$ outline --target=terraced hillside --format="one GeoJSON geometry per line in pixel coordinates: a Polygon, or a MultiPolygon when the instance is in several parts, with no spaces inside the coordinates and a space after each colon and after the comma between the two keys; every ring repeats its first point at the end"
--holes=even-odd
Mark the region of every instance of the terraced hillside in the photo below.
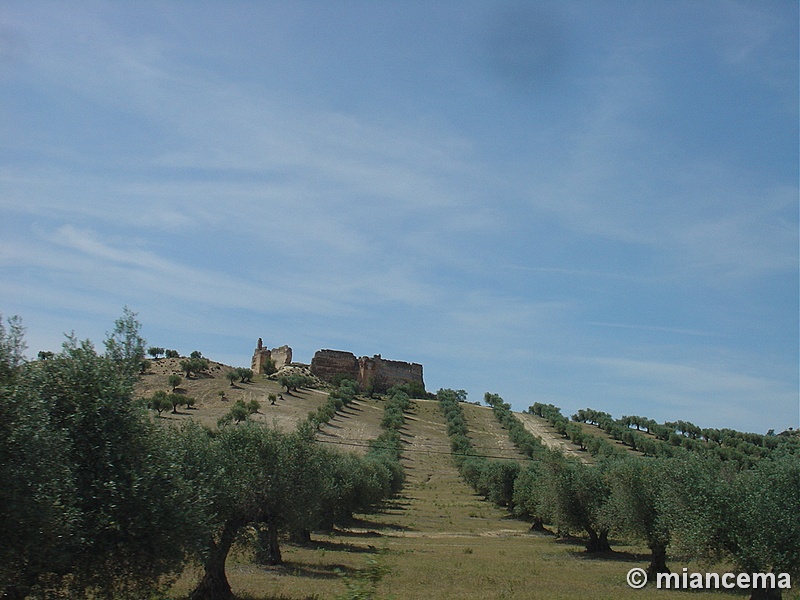
{"type": "Polygon", "coordinates": [[[479,453],[498,458],[503,458],[524,460],[525,458],[516,448],[509,438],[506,431],[493,415],[490,408],[466,403],[462,407],[473,445],[479,453]]]}
{"type": "Polygon", "coordinates": [[[527,430],[540,439],[547,446],[552,449],[557,450],[569,456],[572,456],[587,464],[591,464],[593,460],[587,453],[580,450],[578,446],[556,433],[553,427],[544,419],[535,415],[524,413],[514,413],[520,419],[527,430]]]}
{"type": "MultiPolygon", "coordinates": [[[[615,539],[616,559],[588,559],[581,541],[530,534],[528,523],[514,519],[476,494],[463,482],[454,465],[443,416],[436,400],[414,400],[401,431],[406,482],[401,494],[377,514],[365,515],[351,527],[328,534],[313,534],[311,544],[283,546],[284,564],[276,567],[256,566],[249,545],[239,547],[227,560],[228,579],[238,597],[254,600],[324,598],[345,598],[348,582],[356,581],[370,564],[379,565],[383,575],[375,597],[431,600],[461,598],[559,599],[588,598],[690,598],[696,596],[672,591],[630,590],[624,580],[629,569],[647,562],[647,548],[627,546],[615,539]]],[[[180,388],[198,398],[197,408],[161,416],[164,423],[193,417],[211,425],[238,399],[258,399],[262,405],[255,417],[288,429],[326,401],[326,392],[302,389],[289,395],[274,382],[259,377],[255,383],[230,386],[223,374],[229,369],[222,364],[207,376],[183,381],[180,388]],[[283,393],[283,400],[273,406],[267,401],[269,393],[283,393]],[[225,400],[220,399],[219,390],[225,390],[225,400]]],[[[384,400],[359,398],[339,411],[317,434],[318,442],[363,455],[368,441],[380,435],[384,400]]],[[[464,403],[464,411],[473,444],[481,454],[524,461],[489,408],[464,403]]],[[[516,414],[542,439],[584,459],[587,453],[578,451],[531,415],[516,414]]],[[[187,569],[171,590],[170,598],[185,599],[200,578],[200,569],[196,566],[187,569]]],[[[140,393],[144,396],[156,389],[166,389],[166,372],[143,376],[140,393]]],[[[717,594],[703,594],[709,598],[724,597],[717,594]]]]}
{"type": "Polygon", "coordinates": [[[360,398],[339,410],[329,423],[322,425],[317,435],[318,441],[337,447],[343,451],[351,451],[361,455],[367,453],[369,441],[378,437],[381,432],[380,422],[383,414],[383,409],[381,401],[367,398],[360,398]]]}

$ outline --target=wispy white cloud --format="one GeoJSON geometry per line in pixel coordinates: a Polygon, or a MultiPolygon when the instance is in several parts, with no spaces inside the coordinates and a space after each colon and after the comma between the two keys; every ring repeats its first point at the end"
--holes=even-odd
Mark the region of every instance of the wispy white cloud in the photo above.
{"type": "Polygon", "coordinates": [[[587,363],[602,367],[623,375],[625,380],[634,382],[645,380],[667,384],[674,389],[679,389],[693,397],[697,397],[708,392],[721,393],[733,391],[745,391],[750,393],[760,390],[772,383],[767,379],[749,376],[745,374],[716,369],[698,365],[642,360],[614,357],[593,357],[584,359],[587,363]]]}
{"type": "MultiPolygon", "coordinates": [[[[470,186],[482,168],[471,159],[468,139],[428,122],[416,124],[365,119],[319,107],[293,103],[293,99],[221,80],[217,75],[181,64],[163,42],[115,34],[106,23],[89,18],[86,22],[72,16],[72,36],[52,27],[27,25],[27,30],[45,47],[29,58],[48,83],[119,111],[122,107],[157,133],[158,152],[131,150],[127,156],[103,157],[112,172],[99,174],[89,164],[96,156],[71,156],[69,168],[6,167],[3,183],[17,194],[12,210],[70,221],[76,214],[90,218],[92,227],[133,225],[143,231],[152,229],[207,236],[212,250],[250,255],[250,245],[267,244],[271,255],[314,276],[313,262],[340,266],[402,247],[404,261],[418,264],[433,256],[446,257],[441,234],[485,227],[486,219],[471,214],[483,212],[470,186]],[[302,232],[303,244],[284,243],[286,236],[302,232]],[[440,234],[429,238],[417,232],[421,223],[440,234]],[[249,239],[249,246],[236,240],[239,235],[249,239]],[[84,34],[72,41],[76,29],[84,34]]],[[[386,264],[362,274],[373,280],[382,278],[386,264]]],[[[419,281],[405,278],[403,289],[419,288],[419,281]]],[[[346,270],[345,278],[357,277],[357,269],[346,270]]],[[[396,274],[400,266],[389,267],[396,274]]]]}
{"type": "Polygon", "coordinates": [[[643,280],[649,277],[645,274],[634,275],[604,271],[570,268],[547,266],[513,265],[503,266],[508,269],[536,273],[552,274],[590,278],[628,280],[643,280]]]}
{"type": "Polygon", "coordinates": [[[620,329],[628,329],[648,331],[668,333],[672,333],[682,335],[705,337],[716,337],[720,335],[719,333],[685,328],[641,324],[625,323],[590,322],[588,324],[593,326],[620,329]]]}
{"type": "MultiPolygon", "coordinates": [[[[537,172],[517,176],[510,185],[540,211],[552,216],[570,232],[656,253],[661,271],[647,274],[651,279],[697,277],[710,284],[796,269],[797,224],[796,201],[800,189],[788,181],[775,182],[758,178],[734,164],[693,152],[691,148],[672,147],[669,137],[661,138],[636,114],[647,111],[642,106],[665,102],[662,98],[654,99],[656,83],[641,72],[645,66],[632,59],[612,63],[618,72],[594,84],[589,93],[596,96],[595,109],[575,131],[570,159],[545,176],[537,172]]],[[[535,212],[527,218],[534,223],[538,216],[535,212]]],[[[651,107],[657,113],[665,109],[651,107]]]]}
{"type": "MultiPolygon", "coordinates": [[[[222,272],[199,268],[170,260],[161,254],[143,249],[141,245],[126,239],[112,242],[103,239],[94,232],[65,224],[52,232],[41,232],[38,239],[5,241],[0,247],[4,267],[11,268],[47,269],[51,273],[50,278],[69,282],[72,287],[94,292],[109,294],[113,297],[131,295],[163,302],[169,299],[174,302],[186,301],[202,303],[220,309],[251,308],[255,297],[266,306],[292,306],[296,310],[328,314],[347,312],[348,308],[323,294],[306,294],[289,290],[279,281],[257,283],[222,272]]],[[[48,281],[41,281],[42,292],[46,293],[48,281]]]]}
{"type": "MultiPolygon", "coordinates": [[[[715,88],[740,90],[742,73],[778,82],[769,90],[793,106],[777,116],[777,102],[759,91],[746,112],[775,125],[796,114],[795,66],[788,76],[768,58],[782,57],[777,45],[793,38],[773,18],[783,10],[730,3],[701,10],[724,18],[712,24],[644,3],[619,20],[620,10],[572,5],[558,13],[565,45],[578,30],[587,34],[546,90],[519,89],[505,95],[458,60],[452,21],[433,22],[448,11],[431,13],[427,40],[404,28],[394,39],[420,44],[418,62],[403,63],[404,50],[387,50],[376,36],[372,69],[338,51],[357,19],[319,29],[334,38],[309,39],[308,9],[248,7],[268,21],[271,37],[226,7],[224,27],[194,11],[148,3],[157,19],[128,21],[129,6],[13,4],[0,18],[13,43],[0,74],[17,103],[2,141],[0,267],[9,301],[59,314],[88,312],[115,317],[123,303],[152,317],[161,333],[247,337],[254,328],[268,328],[284,344],[340,344],[346,350],[428,356],[446,385],[492,386],[495,373],[526,403],[538,389],[552,397],[587,398],[602,391],[611,411],[640,399],[690,409],[695,395],[704,415],[723,408],[725,393],[741,408],[751,394],[780,404],[781,419],[795,410],[784,401],[793,374],[772,377],[769,365],[741,369],[745,348],[772,358],[788,354],[780,323],[796,320],[796,300],[753,293],[764,282],[788,290],[797,273],[796,173],[770,164],[777,156],[757,157],[744,135],[706,142],[708,114],[693,104],[695,93],[716,106],[715,88]],[[687,82],[687,101],[676,107],[673,87],[683,75],[669,59],[690,56],[719,79],[687,82]],[[741,314],[726,315],[725,328],[706,319],[710,296],[722,306],[741,306],[741,314]],[[678,43],[659,19],[686,25],[678,43]],[[676,304],[675,314],[663,314],[665,289],[676,304]],[[433,69],[410,77],[392,68],[433,69]],[[681,139],[674,126],[698,129],[681,139]],[[707,352],[720,362],[690,360],[707,352]],[[760,339],[752,320],[767,324],[760,339]],[[358,98],[346,84],[360,84],[358,98]],[[681,349],[666,344],[680,336],[681,349]]],[[[459,13],[458,26],[477,32],[492,7],[471,5],[459,13]]],[[[733,109],[731,128],[754,127],[733,109]]],[[[398,29],[420,19],[416,11],[393,23],[398,29]]]]}
{"type": "Polygon", "coordinates": [[[746,278],[772,272],[796,270],[798,265],[797,245],[798,239],[798,226],[796,218],[796,206],[799,190],[781,186],[776,189],[762,191],[764,195],[757,206],[745,206],[734,208],[729,213],[683,224],[673,232],[675,245],[683,260],[683,264],[689,269],[702,272],[721,272],[725,278],[746,278]]]}

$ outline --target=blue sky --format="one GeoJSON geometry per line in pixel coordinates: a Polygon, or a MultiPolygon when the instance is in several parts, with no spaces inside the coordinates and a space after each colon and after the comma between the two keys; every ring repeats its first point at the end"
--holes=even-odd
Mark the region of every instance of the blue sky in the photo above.
{"type": "Polygon", "coordinates": [[[798,427],[798,6],[792,1],[439,2],[47,2],[5,0],[0,15],[0,312],[20,315],[28,329],[29,354],[60,347],[65,331],[100,341],[126,305],[138,313],[148,342],[246,366],[259,336],[271,347],[289,343],[296,359],[307,363],[317,349],[330,348],[423,363],[427,388],[464,388],[475,401],[491,390],[522,411],[535,401],[557,403],[567,415],[582,407],[759,432],[798,427]]]}

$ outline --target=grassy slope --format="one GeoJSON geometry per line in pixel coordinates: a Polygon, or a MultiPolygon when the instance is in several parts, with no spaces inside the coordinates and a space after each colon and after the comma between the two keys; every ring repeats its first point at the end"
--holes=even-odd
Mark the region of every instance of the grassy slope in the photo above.
{"type": "Polygon", "coordinates": [[[290,394],[275,382],[263,377],[256,377],[253,383],[237,383],[232,387],[224,375],[232,368],[213,362],[209,372],[186,379],[179,366],[180,359],[162,359],[153,362],[150,371],[142,376],[136,390],[137,396],[146,397],[158,389],[171,391],[167,381],[170,374],[179,374],[184,378],[176,392],[194,397],[197,403],[193,409],[179,408],[179,414],[173,414],[169,411],[164,411],[159,419],[166,422],[177,422],[191,417],[211,427],[215,427],[218,419],[227,412],[237,400],[249,401],[256,398],[261,404],[261,408],[252,418],[270,423],[275,423],[283,430],[292,430],[298,421],[306,418],[309,411],[315,410],[327,400],[327,394],[317,390],[302,389],[290,394]],[[284,400],[271,405],[268,399],[270,393],[281,394],[284,400]],[[226,393],[224,399],[220,399],[219,391],[226,393]]]}
{"type": "MultiPolygon", "coordinates": [[[[403,459],[408,479],[402,494],[379,514],[367,516],[353,528],[330,536],[314,536],[315,543],[307,547],[284,545],[285,566],[267,568],[255,566],[248,551],[235,552],[228,561],[228,575],[234,590],[240,597],[264,600],[282,596],[286,598],[334,598],[346,590],[339,572],[346,573],[364,567],[368,558],[375,557],[389,570],[379,589],[380,596],[402,599],[506,598],[513,599],[588,599],[697,598],[697,594],[654,590],[630,590],[625,583],[625,574],[633,566],[647,566],[646,548],[611,543],[621,554],[611,559],[588,559],[579,540],[565,542],[527,533],[528,524],[511,518],[473,493],[460,478],[451,460],[443,418],[435,401],[416,400],[402,433],[406,449],[403,459]]],[[[379,400],[360,400],[320,431],[320,440],[359,442],[378,434],[382,407],[379,400]]],[[[259,397],[277,389],[275,383],[260,381],[227,392],[231,400],[220,402],[214,394],[226,385],[223,368],[216,379],[185,383],[186,390],[203,399],[199,410],[172,418],[197,418],[214,422],[238,395],[259,397]]],[[[489,410],[465,404],[466,418],[477,446],[496,449],[488,454],[520,458],[489,410]]],[[[306,391],[275,407],[263,406],[261,417],[289,425],[292,419],[304,418],[308,410],[324,401],[324,394],[306,391]]],[[[173,598],[185,598],[201,574],[197,568],[188,568],[170,593],[173,598]]],[[[735,598],[743,595],[702,593],[703,598],[735,598]]],[[[679,571],[683,564],[673,563],[672,567],[679,571]]],[[[692,570],[701,570],[698,566],[686,565],[692,570]]],[[[353,451],[362,452],[364,448],[352,447],[353,451]]]]}
{"type": "Polygon", "coordinates": [[[469,430],[469,435],[477,452],[491,457],[524,460],[525,458],[516,448],[510,440],[506,431],[494,416],[491,408],[469,404],[464,404],[463,409],[466,423],[469,430]]]}
{"type": "Polygon", "coordinates": [[[378,437],[382,431],[380,424],[383,414],[383,403],[377,400],[361,398],[342,408],[328,424],[323,425],[317,435],[318,440],[344,452],[353,452],[360,455],[366,454],[369,441],[378,437]]]}

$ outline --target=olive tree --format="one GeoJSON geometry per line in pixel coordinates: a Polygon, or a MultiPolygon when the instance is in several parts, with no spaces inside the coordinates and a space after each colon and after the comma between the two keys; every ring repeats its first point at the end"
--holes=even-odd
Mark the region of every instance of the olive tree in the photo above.
{"type": "Polygon", "coordinates": [[[182,476],[192,482],[192,488],[203,501],[204,509],[198,520],[202,523],[205,548],[202,553],[203,577],[190,596],[192,600],[229,600],[233,598],[225,571],[225,560],[236,537],[245,526],[264,526],[268,552],[279,562],[278,533],[318,521],[318,500],[314,490],[319,489],[315,474],[325,473],[316,458],[312,435],[309,431],[285,434],[257,422],[247,421],[236,427],[226,427],[214,433],[194,423],[186,423],[181,431],[182,476]]]}
{"type": "Polygon", "coordinates": [[[249,368],[239,367],[235,370],[240,380],[241,383],[246,383],[251,382],[254,375],[253,370],[249,368]]]}
{"type": "Polygon", "coordinates": [[[186,359],[181,360],[179,364],[181,368],[185,373],[188,379],[193,373],[198,374],[208,369],[210,364],[208,359],[201,356],[197,356],[199,352],[196,351],[191,354],[196,355],[186,359]]]}
{"type": "Polygon", "coordinates": [[[311,385],[312,379],[305,375],[296,373],[289,375],[281,375],[278,379],[279,385],[286,388],[286,392],[289,393],[292,391],[298,391],[299,388],[311,385]]]}
{"type": "MultiPolygon", "coordinates": [[[[676,532],[678,549],[697,558],[715,561],[721,558],[730,560],[739,571],[749,573],[786,573],[795,578],[800,576],[800,522],[797,517],[800,512],[800,462],[795,455],[785,454],[760,460],[753,468],[738,471],[730,465],[712,459],[690,456],[670,464],[668,513],[676,532]]],[[[765,588],[751,589],[751,600],[782,598],[777,579],[765,588]]]]}
{"type": "Polygon", "coordinates": [[[665,509],[665,497],[668,480],[665,476],[669,459],[631,457],[607,462],[602,467],[611,489],[609,504],[610,514],[615,526],[619,530],[644,540],[651,551],[651,561],[647,569],[649,579],[654,581],[658,573],[670,573],[666,563],[666,552],[671,539],[671,525],[665,509]]]}
{"type": "MultiPolygon", "coordinates": [[[[729,533],[724,539],[724,550],[744,572],[754,573],[759,572],[786,573],[796,580],[800,575],[800,476],[800,458],[788,454],[768,459],[761,459],[754,468],[741,472],[734,482],[733,506],[728,515],[731,522],[729,533]]],[[[751,598],[781,598],[780,590],[774,586],[763,590],[753,590],[751,598]]]]}
{"type": "Polygon", "coordinates": [[[6,381],[0,393],[0,421],[6,429],[0,437],[2,480],[0,491],[0,534],[4,542],[0,553],[3,593],[12,598],[34,593],[56,595],[45,590],[58,590],[71,596],[88,594],[96,598],[141,598],[151,595],[164,584],[164,577],[181,569],[190,527],[183,488],[173,474],[176,470],[170,445],[162,433],[132,400],[135,366],[142,344],[134,314],[127,311],[106,343],[107,354],[99,354],[91,343],[68,336],[61,352],[50,359],[26,364],[13,382],[6,381]]]}
{"type": "Polygon", "coordinates": [[[254,412],[242,399],[236,401],[228,412],[218,419],[217,424],[220,429],[232,423],[238,424],[249,420],[250,415],[254,412]]]}
{"type": "Polygon", "coordinates": [[[544,488],[542,496],[543,509],[550,514],[561,531],[585,531],[589,538],[586,547],[587,552],[611,551],[608,541],[609,525],[607,502],[610,492],[608,485],[599,469],[585,465],[577,461],[551,455],[550,459],[544,462],[544,488]]]}
{"type": "Polygon", "coordinates": [[[13,316],[7,319],[8,327],[8,332],[2,322],[2,315],[0,315],[0,382],[4,381],[8,382],[19,372],[18,370],[25,361],[25,352],[27,346],[24,340],[25,329],[22,324],[22,319],[18,316],[13,316]]]}
{"type": "Polygon", "coordinates": [[[54,425],[48,398],[42,396],[32,379],[40,366],[24,365],[24,331],[19,317],[9,319],[10,331],[6,331],[0,319],[0,482],[0,540],[0,596],[14,600],[23,598],[50,573],[54,579],[69,569],[68,557],[64,554],[62,541],[72,535],[78,514],[74,506],[75,487],[66,451],[69,439],[67,433],[54,425]]]}
{"type": "Polygon", "coordinates": [[[150,398],[146,399],[147,404],[150,409],[156,411],[159,417],[163,411],[173,407],[170,397],[164,390],[156,390],[150,398]]]}
{"type": "Polygon", "coordinates": [[[145,341],[140,334],[141,325],[136,318],[137,314],[124,306],[122,316],[116,320],[114,329],[107,336],[104,342],[106,350],[106,357],[116,363],[122,375],[129,379],[131,383],[135,380],[135,375],[140,372],[142,363],[145,357],[145,341]]]}
{"type": "Polygon", "coordinates": [[[532,519],[531,531],[543,533],[547,531],[543,524],[550,517],[543,500],[545,470],[540,461],[531,461],[522,469],[514,482],[513,497],[513,510],[516,515],[532,519]]]}
{"type": "Polygon", "coordinates": [[[180,385],[182,381],[182,377],[177,374],[171,374],[168,378],[168,384],[171,388],[172,392],[175,392],[176,388],[180,385]]]}

